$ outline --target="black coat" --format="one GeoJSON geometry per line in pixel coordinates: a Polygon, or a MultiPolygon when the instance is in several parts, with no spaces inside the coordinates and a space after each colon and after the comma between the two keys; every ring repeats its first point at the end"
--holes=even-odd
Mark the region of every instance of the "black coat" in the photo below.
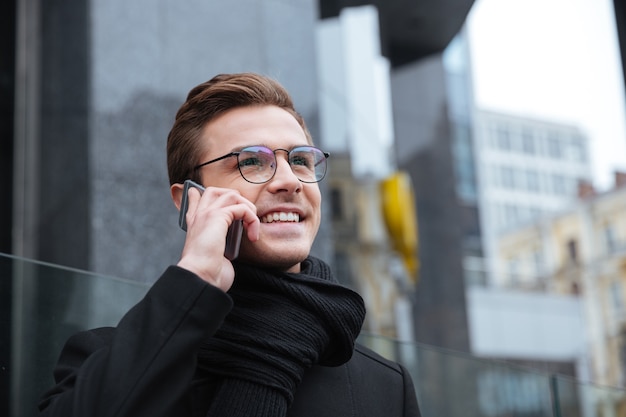
{"type": "MultiPolygon", "coordinates": [[[[214,380],[196,367],[196,353],[201,342],[215,333],[232,307],[232,300],[220,290],[206,283],[193,274],[181,268],[170,267],[148,292],[144,298],[123,317],[117,327],[96,329],[78,333],[68,340],[54,371],[56,385],[44,395],[40,404],[41,416],[56,417],[103,416],[154,417],[205,417],[214,380]]],[[[392,417],[412,417],[420,415],[411,379],[405,369],[365,348],[357,345],[351,361],[337,367],[314,366],[305,373],[288,414],[293,417],[325,416],[392,417]]]]}

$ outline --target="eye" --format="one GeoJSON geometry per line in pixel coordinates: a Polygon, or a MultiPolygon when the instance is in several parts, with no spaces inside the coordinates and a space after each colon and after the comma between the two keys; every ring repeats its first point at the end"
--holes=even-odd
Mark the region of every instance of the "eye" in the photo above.
{"type": "Polygon", "coordinates": [[[257,156],[240,154],[239,161],[239,166],[242,167],[247,167],[254,166],[258,167],[264,165],[264,161],[260,158],[257,156]]]}
{"type": "Polygon", "coordinates": [[[297,154],[291,157],[291,165],[295,165],[299,166],[310,167],[312,166],[311,159],[309,156],[301,154],[297,154]]]}
{"type": "Polygon", "coordinates": [[[268,166],[272,166],[274,159],[274,155],[272,151],[264,147],[258,146],[243,149],[239,154],[238,160],[240,169],[246,169],[248,170],[253,168],[258,169],[264,169],[268,166]]]}

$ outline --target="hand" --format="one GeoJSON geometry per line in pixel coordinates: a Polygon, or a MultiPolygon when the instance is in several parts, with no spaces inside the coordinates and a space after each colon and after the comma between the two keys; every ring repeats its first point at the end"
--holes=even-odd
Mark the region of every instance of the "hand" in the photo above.
{"type": "Polygon", "coordinates": [[[224,188],[208,187],[201,196],[198,190],[192,187],[188,194],[188,209],[186,217],[187,227],[187,234],[181,258],[177,265],[194,273],[207,282],[225,291],[231,288],[234,278],[234,270],[230,261],[224,257],[225,239],[228,228],[232,222],[238,219],[243,219],[244,231],[249,241],[255,241],[259,239],[260,222],[256,214],[256,207],[236,190],[224,188]]]}

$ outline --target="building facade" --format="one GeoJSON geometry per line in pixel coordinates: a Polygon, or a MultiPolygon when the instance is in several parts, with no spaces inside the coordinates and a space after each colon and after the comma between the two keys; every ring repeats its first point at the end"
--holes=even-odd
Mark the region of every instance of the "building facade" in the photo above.
{"type": "Polygon", "coordinates": [[[579,183],[589,183],[591,176],[591,170],[587,138],[579,128],[550,121],[533,119],[490,111],[478,110],[475,114],[476,159],[478,168],[479,202],[486,271],[489,285],[500,285],[505,275],[509,272],[496,256],[495,245],[499,235],[511,229],[561,210],[576,201],[579,183]]]}
{"type": "Polygon", "coordinates": [[[585,312],[585,337],[590,358],[592,380],[596,383],[613,386],[626,386],[626,175],[617,173],[615,189],[600,194],[588,193],[576,205],[557,214],[544,218],[526,226],[502,235],[498,242],[498,255],[513,273],[507,275],[504,283],[507,287],[560,294],[578,295],[582,299],[585,312]]]}

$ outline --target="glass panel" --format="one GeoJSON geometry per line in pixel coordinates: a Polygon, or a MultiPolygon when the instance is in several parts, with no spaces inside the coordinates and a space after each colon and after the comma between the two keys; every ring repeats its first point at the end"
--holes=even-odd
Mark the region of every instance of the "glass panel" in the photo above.
{"type": "Polygon", "coordinates": [[[458,353],[419,344],[411,344],[388,341],[376,336],[364,335],[359,339],[362,343],[387,357],[392,358],[404,364],[409,370],[414,380],[421,411],[423,416],[446,416],[509,417],[513,416],[536,417],[553,416],[550,382],[548,375],[526,370],[497,361],[475,358],[470,355],[458,353]]]}
{"type": "Polygon", "coordinates": [[[38,263],[0,254],[0,278],[3,291],[7,289],[11,296],[2,298],[9,301],[1,307],[0,325],[2,338],[1,358],[2,374],[2,386],[9,386],[8,404],[0,404],[0,415],[25,417],[37,415],[36,405],[41,394],[52,385],[52,369],[66,339],[77,331],[100,326],[115,325],[122,315],[144,295],[148,288],[147,284],[136,283],[42,263],[38,263]]]}
{"type": "Polygon", "coordinates": [[[419,344],[403,343],[372,335],[361,335],[359,341],[384,356],[402,363],[410,372],[414,381],[422,415],[426,417],[433,416],[520,417],[605,417],[626,416],[626,391],[620,388],[602,387],[577,381],[569,377],[555,375],[495,360],[482,359],[470,355],[419,344]]]}
{"type": "Polygon", "coordinates": [[[614,417],[626,415],[626,393],[623,389],[608,387],[602,387],[578,382],[570,378],[558,376],[553,376],[554,397],[558,399],[556,402],[557,407],[555,411],[555,416],[575,416],[614,417]]]}
{"type": "MultiPolygon", "coordinates": [[[[93,327],[115,325],[126,311],[146,293],[148,285],[17,258],[0,254],[0,312],[0,393],[0,414],[12,417],[28,417],[37,415],[37,403],[40,395],[53,384],[51,371],[65,340],[75,332],[93,327]]],[[[383,337],[364,334],[360,336],[359,341],[388,358],[401,362],[412,375],[423,416],[530,417],[602,417],[626,415],[626,393],[623,389],[601,387],[581,383],[570,378],[552,375],[498,361],[477,358],[470,355],[419,344],[402,343],[383,337]]]]}

